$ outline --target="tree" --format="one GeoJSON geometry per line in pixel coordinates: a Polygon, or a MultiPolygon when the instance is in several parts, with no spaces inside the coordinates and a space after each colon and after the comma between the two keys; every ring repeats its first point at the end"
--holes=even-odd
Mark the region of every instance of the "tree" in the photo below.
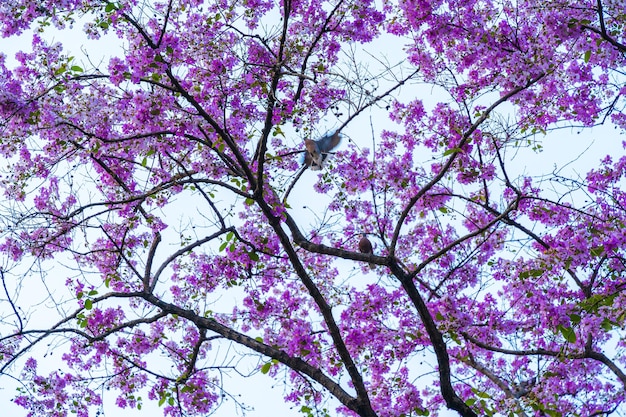
{"type": "Polygon", "coordinates": [[[13,0],[0,6],[3,37],[33,30],[32,51],[17,53],[15,66],[0,60],[1,153],[4,159],[2,220],[3,282],[0,372],[22,381],[15,401],[34,415],[85,415],[102,405],[101,388],[113,389],[119,407],[141,407],[145,396],[161,405],[166,416],[207,415],[224,401],[220,375],[236,371],[239,359],[257,354],[258,372],[289,383],[285,396],[305,415],[418,416],[449,408],[460,415],[593,416],[624,411],[626,384],[626,321],[624,156],[612,154],[584,175],[549,166],[533,166],[534,158],[559,130],[584,132],[599,125],[612,125],[616,136],[626,128],[624,72],[626,15],[621,1],[385,1],[155,1],[13,0]],[[62,31],[82,23],[90,39],[116,36],[121,47],[101,62],[69,55],[45,37],[50,25],[62,31]],[[319,174],[303,166],[304,139],[315,140],[327,133],[344,139],[338,148],[327,150],[319,174]],[[44,351],[62,350],[63,369],[46,369],[44,351]],[[372,253],[358,251],[364,233],[373,245],[372,253]],[[390,54],[388,60],[376,49],[377,41],[390,54]]]}

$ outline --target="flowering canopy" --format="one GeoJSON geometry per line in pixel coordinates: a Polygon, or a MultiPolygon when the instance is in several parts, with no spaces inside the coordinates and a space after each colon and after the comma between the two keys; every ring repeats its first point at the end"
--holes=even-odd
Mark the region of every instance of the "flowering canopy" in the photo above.
{"type": "Polygon", "coordinates": [[[610,122],[615,128],[611,143],[626,129],[624,68],[626,15],[622,1],[614,0],[431,0],[244,0],[95,1],[91,0],[10,0],[0,4],[0,29],[4,37],[32,36],[32,48],[10,58],[0,54],[0,150],[2,157],[2,272],[0,372],[23,381],[14,401],[34,416],[86,415],[103,404],[101,387],[113,390],[118,407],[138,407],[152,399],[170,416],[205,415],[223,403],[222,378],[242,356],[259,355],[258,372],[288,382],[285,397],[305,415],[392,416],[433,415],[448,407],[461,415],[592,416],[624,410],[626,398],[626,193],[622,190],[626,156],[608,155],[592,171],[571,176],[553,166],[534,166],[532,176],[521,169],[556,130],[573,126],[580,131],[610,122]],[[84,24],[84,35],[112,49],[100,60],[72,55],[46,34],[84,24]],[[346,138],[317,175],[300,164],[305,139],[317,139],[332,129],[346,138]],[[42,350],[62,346],[62,367],[49,372],[42,350]],[[373,244],[373,253],[360,253],[358,243],[364,233],[373,244]],[[44,287],[43,301],[30,298],[35,287],[44,287]],[[304,180],[315,177],[314,191],[304,180]]]}

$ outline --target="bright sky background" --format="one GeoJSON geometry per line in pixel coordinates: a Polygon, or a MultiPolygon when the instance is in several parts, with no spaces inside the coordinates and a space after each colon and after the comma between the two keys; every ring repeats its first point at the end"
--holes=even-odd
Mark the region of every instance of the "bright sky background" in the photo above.
{"type": "MultiPolygon", "coordinates": [[[[564,129],[551,134],[549,140],[543,141],[544,151],[537,154],[522,149],[515,157],[515,167],[522,173],[530,174],[550,172],[552,167],[566,166],[564,174],[584,175],[591,168],[597,166],[598,160],[608,154],[619,155],[624,154],[620,142],[625,139],[609,126],[605,126],[591,130],[587,130],[580,134],[574,129],[564,129]],[[569,161],[576,161],[575,164],[567,165],[569,161]]],[[[302,416],[297,408],[285,403],[282,399],[282,382],[277,382],[266,375],[258,374],[248,379],[236,378],[226,381],[226,387],[234,388],[232,394],[241,394],[240,401],[256,409],[246,414],[252,417],[287,416],[302,416]]],[[[118,40],[112,36],[96,41],[91,41],[79,35],[81,25],[77,24],[73,33],[55,33],[50,28],[46,37],[51,40],[63,42],[66,50],[70,50],[80,64],[81,48],[88,51],[93,62],[98,62],[97,53],[101,53],[103,57],[112,54],[118,44],[118,40]]],[[[317,177],[316,173],[306,172],[291,195],[290,204],[295,208],[307,205],[312,211],[315,205],[311,200],[311,185],[317,177]]],[[[115,397],[114,392],[105,396],[106,403],[105,412],[107,416],[131,417],[143,415],[160,415],[161,411],[155,402],[144,401],[144,407],[141,411],[133,410],[119,410],[111,403],[115,397]]],[[[15,382],[5,377],[0,381],[0,403],[3,415],[14,417],[23,417],[27,412],[8,401],[14,394],[15,382]]],[[[370,113],[365,112],[358,120],[348,127],[346,133],[362,147],[371,147],[370,113]]],[[[0,51],[7,55],[9,64],[16,50],[30,50],[30,36],[23,36],[18,39],[0,39],[0,51]]],[[[236,415],[231,400],[213,415],[219,417],[230,417],[236,415]]],[[[426,87],[415,87],[420,94],[429,94],[426,87]]],[[[409,87],[404,90],[405,94],[415,95],[416,90],[409,87]]],[[[375,125],[376,129],[386,128],[377,117],[375,125]]],[[[297,213],[300,218],[305,218],[308,208],[297,213]]],[[[332,129],[334,121],[329,121],[329,125],[319,129],[332,129]]],[[[346,268],[354,270],[354,265],[346,261],[346,268]]],[[[65,366],[60,360],[60,354],[56,354],[60,367],[65,366]]],[[[385,43],[384,49],[390,52],[389,44],[385,43]]],[[[424,162],[429,159],[431,155],[424,155],[424,162]]],[[[316,205],[324,200],[316,198],[316,205]]],[[[367,278],[375,281],[375,276],[367,278]]],[[[443,416],[456,414],[450,413],[443,416]]]]}

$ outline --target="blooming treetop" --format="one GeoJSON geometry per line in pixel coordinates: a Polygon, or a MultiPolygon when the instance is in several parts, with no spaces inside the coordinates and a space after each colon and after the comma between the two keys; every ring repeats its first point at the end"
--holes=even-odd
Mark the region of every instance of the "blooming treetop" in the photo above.
{"type": "Polygon", "coordinates": [[[624,108],[625,12],[622,1],[405,0],[401,1],[179,0],[162,1],[12,0],[0,4],[0,30],[6,38],[28,33],[33,46],[10,59],[0,54],[0,113],[2,272],[0,372],[23,381],[14,401],[34,416],[85,416],[102,406],[102,387],[113,391],[118,407],[138,407],[152,399],[170,416],[207,415],[223,402],[222,374],[236,371],[240,357],[258,354],[260,374],[287,382],[285,396],[304,415],[393,416],[433,415],[449,407],[461,415],[588,416],[624,411],[626,397],[626,278],[626,194],[622,189],[626,158],[610,154],[589,172],[568,177],[552,166],[533,166],[533,176],[520,170],[558,129],[573,126],[580,131],[610,122],[616,130],[599,145],[616,141],[626,127],[624,108]],[[117,36],[120,46],[100,61],[74,55],[50,40],[50,26],[62,31],[84,23],[84,37],[117,36]],[[315,140],[332,130],[346,138],[317,175],[300,164],[305,139],[315,140]],[[61,344],[63,367],[50,371],[43,350],[61,344]],[[373,244],[373,254],[358,251],[363,232],[373,244]],[[45,288],[43,303],[29,298],[37,286],[45,288]],[[314,191],[305,181],[315,176],[314,191]]]}

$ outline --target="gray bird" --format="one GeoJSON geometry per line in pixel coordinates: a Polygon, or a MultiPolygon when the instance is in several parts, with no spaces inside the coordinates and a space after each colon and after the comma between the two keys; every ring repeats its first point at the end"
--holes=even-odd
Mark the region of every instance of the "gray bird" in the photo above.
{"type": "MultiPolygon", "coordinates": [[[[361,239],[359,240],[358,247],[360,252],[366,254],[373,254],[373,247],[371,242],[367,237],[365,233],[363,233],[361,239]]],[[[369,265],[370,269],[374,269],[376,265],[372,263],[369,263],[369,265]]]]}

